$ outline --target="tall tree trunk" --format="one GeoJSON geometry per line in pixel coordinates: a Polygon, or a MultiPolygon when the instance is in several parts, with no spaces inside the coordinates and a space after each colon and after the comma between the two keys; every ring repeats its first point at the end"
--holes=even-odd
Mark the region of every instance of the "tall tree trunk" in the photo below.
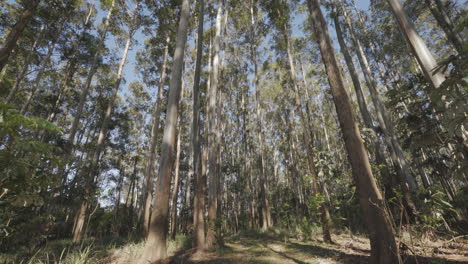
{"type": "Polygon", "coordinates": [[[169,35],[166,39],[166,45],[165,45],[163,62],[160,76],[158,92],[157,97],[155,103],[152,121],[151,133],[149,147],[147,154],[147,162],[145,170],[145,192],[144,201],[145,199],[144,209],[143,226],[145,234],[148,234],[150,221],[151,211],[151,204],[153,197],[152,192],[153,194],[154,180],[155,176],[154,167],[156,155],[156,148],[159,126],[163,97],[164,84],[165,84],[168,55],[170,39],[169,35]]]}
{"type": "Polygon", "coordinates": [[[195,181],[194,192],[193,219],[193,227],[194,225],[193,234],[193,245],[196,250],[199,251],[203,249],[205,245],[205,228],[204,224],[205,208],[205,194],[203,186],[207,179],[203,177],[201,165],[200,148],[200,129],[199,125],[200,119],[200,75],[202,66],[203,50],[203,37],[204,15],[204,0],[199,0],[199,20],[197,37],[197,52],[193,90],[193,105],[192,134],[193,166],[194,177],[195,181]]]}
{"type": "Polygon", "coordinates": [[[325,20],[322,14],[318,0],[307,0],[316,39],[319,46],[328,77],[340,125],[343,135],[359,197],[359,200],[370,235],[371,249],[371,263],[386,264],[399,263],[400,259],[398,250],[391,221],[383,202],[383,198],[378,188],[374,177],[372,173],[370,163],[353,114],[351,104],[337,63],[325,20]]]}
{"type": "Polygon", "coordinates": [[[219,71],[219,63],[220,43],[222,23],[222,14],[223,4],[221,0],[217,0],[216,30],[213,47],[213,67],[211,75],[211,84],[209,88],[208,109],[207,117],[208,123],[208,145],[210,149],[209,153],[208,176],[208,228],[206,238],[206,245],[207,249],[212,249],[215,242],[216,228],[215,224],[217,216],[217,188],[218,186],[217,163],[219,153],[216,150],[216,97],[218,93],[219,71]]]}
{"type": "Polygon", "coordinates": [[[57,97],[55,101],[52,106],[51,110],[46,121],[53,122],[57,115],[62,100],[64,96],[70,87],[70,83],[75,75],[77,69],[79,48],[80,42],[86,34],[89,28],[89,24],[93,11],[93,7],[89,6],[88,13],[83,23],[83,28],[81,32],[77,37],[72,46],[72,54],[66,65],[63,75],[61,79],[60,86],[58,89],[57,97]]]}
{"type": "Polygon", "coordinates": [[[97,48],[96,52],[94,54],[92,63],[90,68],[82,91],[80,97],[76,111],[68,137],[68,141],[72,144],[74,143],[75,136],[78,129],[79,124],[83,110],[91,85],[92,80],[97,70],[99,61],[100,55],[103,50],[105,45],[105,41],[109,27],[111,17],[114,10],[115,4],[115,0],[112,0],[111,5],[107,14],[104,24],[103,30],[100,35],[100,39],[97,48]]]}
{"type": "Polygon", "coordinates": [[[445,9],[439,9],[440,1],[434,0],[424,0],[431,13],[434,17],[437,22],[437,24],[441,27],[445,34],[448,40],[460,55],[463,51],[463,41],[454,31],[453,25],[444,10],[445,9]]]}
{"type": "MultiPolygon", "coordinates": [[[[283,30],[283,33],[286,44],[286,49],[288,57],[289,67],[292,83],[293,81],[294,95],[294,100],[297,113],[298,112],[301,122],[303,125],[303,132],[302,134],[306,149],[309,172],[312,176],[312,187],[314,194],[319,195],[324,195],[319,185],[318,173],[314,162],[314,158],[313,143],[308,130],[307,132],[307,128],[311,127],[303,111],[301,102],[300,97],[294,62],[290,40],[290,38],[287,32],[286,25],[283,30]]],[[[321,217],[321,221],[323,234],[323,238],[326,243],[332,243],[330,229],[331,221],[328,206],[324,203],[320,206],[321,217]]],[[[300,186],[299,184],[296,186],[300,186]]]]}
{"type": "MultiPolygon", "coordinates": [[[[82,218],[84,223],[84,219],[86,219],[87,209],[94,193],[95,185],[95,181],[98,174],[98,165],[101,154],[105,144],[105,140],[107,136],[108,128],[110,120],[122,78],[123,78],[123,69],[125,65],[128,53],[132,40],[136,25],[133,24],[128,36],[127,39],[121,60],[118,67],[117,76],[114,86],[113,93],[110,98],[100,129],[97,142],[89,158],[90,158],[88,171],[88,175],[82,175],[85,177],[84,196],[81,203],[79,211],[77,213],[77,218],[79,222],[82,218]]],[[[83,226],[79,227],[77,224],[78,228],[73,230],[73,241],[78,241],[82,238],[83,226]]],[[[137,4],[134,14],[134,22],[136,21],[136,17],[139,7],[137,4]]]]}
{"type": "Polygon", "coordinates": [[[444,73],[440,72],[434,73],[433,70],[437,67],[437,63],[422,38],[418,34],[416,30],[414,25],[408,17],[400,1],[401,0],[387,0],[395,17],[397,21],[401,31],[405,38],[413,54],[416,58],[429,84],[434,88],[438,88],[445,79],[444,73]]]}
{"type": "Polygon", "coordinates": [[[166,258],[167,254],[166,247],[166,240],[168,224],[169,198],[170,194],[171,174],[174,161],[173,155],[175,149],[176,131],[176,127],[181,89],[182,73],[184,62],[184,51],[187,40],[188,23],[190,12],[190,0],[183,0],[179,24],[177,32],[176,44],[171,75],[167,111],[161,151],[161,159],[156,187],[157,194],[154,200],[154,206],[151,218],[148,236],[142,256],[138,262],[144,264],[166,258]]]}
{"type": "Polygon", "coordinates": [[[257,11],[256,0],[251,0],[251,6],[250,10],[251,18],[251,36],[250,34],[252,62],[254,66],[254,72],[253,81],[255,88],[256,114],[258,119],[257,135],[259,146],[259,167],[260,173],[259,177],[261,182],[260,183],[262,206],[261,213],[262,211],[262,229],[265,230],[269,228],[273,225],[271,215],[269,203],[267,190],[268,190],[267,184],[267,180],[265,172],[265,154],[263,134],[262,124],[263,116],[263,112],[261,104],[259,100],[260,99],[258,86],[259,86],[258,70],[257,55],[257,41],[256,36],[257,28],[256,21],[257,11]]]}
{"type": "Polygon", "coordinates": [[[8,62],[9,57],[12,51],[16,46],[17,41],[22,35],[26,27],[34,15],[41,0],[31,0],[27,2],[26,8],[21,15],[18,21],[12,28],[6,37],[3,47],[0,48],[0,73],[8,62]]]}

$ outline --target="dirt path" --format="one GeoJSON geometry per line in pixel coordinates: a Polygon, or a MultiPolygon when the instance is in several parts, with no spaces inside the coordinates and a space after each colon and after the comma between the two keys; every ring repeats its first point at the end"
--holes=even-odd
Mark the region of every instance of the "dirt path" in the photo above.
{"type": "MultiPolygon", "coordinates": [[[[215,252],[195,256],[188,252],[182,253],[172,259],[171,263],[176,264],[287,264],[360,264],[369,263],[369,247],[365,239],[344,237],[335,237],[336,244],[331,245],[323,243],[320,241],[309,241],[305,242],[293,239],[281,240],[274,237],[264,236],[257,237],[234,237],[227,239],[225,247],[215,252]]],[[[446,264],[457,264],[468,263],[468,249],[464,247],[462,251],[457,251],[456,256],[419,256],[417,263],[414,257],[410,256],[405,257],[405,263],[431,264],[435,263],[446,264]]]]}

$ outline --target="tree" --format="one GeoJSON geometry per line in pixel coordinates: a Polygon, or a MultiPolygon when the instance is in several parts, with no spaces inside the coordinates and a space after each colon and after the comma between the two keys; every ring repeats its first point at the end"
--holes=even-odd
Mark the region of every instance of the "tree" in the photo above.
{"type": "Polygon", "coordinates": [[[388,213],[383,204],[383,198],[377,186],[373,175],[371,169],[368,157],[357,126],[355,122],[353,112],[351,106],[334,53],[330,38],[328,32],[326,23],[317,0],[308,0],[307,2],[313,25],[315,35],[322,55],[322,59],[326,69],[330,85],[346,147],[351,164],[354,178],[358,192],[361,208],[363,212],[370,235],[371,247],[371,263],[385,264],[396,263],[399,261],[399,254],[395,239],[394,232],[388,213]]]}
{"type": "Polygon", "coordinates": [[[163,142],[161,148],[161,158],[156,187],[157,194],[155,197],[153,211],[151,217],[149,232],[143,253],[139,261],[140,264],[151,262],[165,258],[167,256],[166,247],[166,241],[168,222],[169,200],[170,193],[171,175],[174,160],[173,156],[175,148],[176,128],[181,88],[182,74],[184,59],[184,51],[187,38],[188,24],[188,20],[190,13],[190,0],[183,0],[181,10],[176,42],[176,48],[174,52],[169,92],[167,112],[163,137],[163,142]]]}
{"type": "Polygon", "coordinates": [[[205,228],[204,224],[205,206],[204,182],[206,182],[206,178],[203,178],[201,163],[200,138],[200,78],[202,65],[203,47],[203,37],[204,15],[204,0],[199,0],[198,26],[197,43],[196,66],[193,87],[193,104],[192,133],[193,168],[195,183],[194,191],[193,220],[194,225],[193,234],[194,241],[193,242],[193,246],[199,251],[203,249],[205,245],[205,228]]]}
{"type": "Polygon", "coordinates": [[[0,49],[0,73],[7,63],[11,53],[15,47],[18,40],[22,35],[26,27],[30,21],[33,17],[41,1],[39,0],[30,0],[26,2],[26,7],[19,19],[17,23],[15,24],[6,37],[4,45],[0,49]]]}

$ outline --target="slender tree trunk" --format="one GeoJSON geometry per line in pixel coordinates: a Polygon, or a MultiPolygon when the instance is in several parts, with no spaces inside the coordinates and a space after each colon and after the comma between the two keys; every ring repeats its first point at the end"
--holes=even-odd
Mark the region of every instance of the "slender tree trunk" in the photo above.
{"type": "Polygon", "coordinates": [[[173,155],[175,149],[176,131],[176,127],[181,89],[182,73],[184,62],[184,51],[187,40],[188,23],[190,12],[190,0],[183,0],[179,24],[177,32],[176,44],[171,75],[167,111],[161,151],[161,159],[156,187],[157,194],[154,200],[154,206],[151,218],[149,231],[143,254],[138,263],[145,264],[166,258],[167,254],[166,247],[166,241],[168,222],[169,201],[171,178],[171,173],[174,161],[173,155]]]}
{"type": "Polygon", "coordinates": [[[443,9],[439,9],[440,1],[432,0],[424,0],[431,13],[434,17],[437,22],[437,24],[441,27],[450,43],[452,44],[456,51],[460,54],[463,52],[463,42],[459,36],[454,32],[452,23],[443,9]],[[435,2],[439,2],[439,4],[437,3],[435,2]]]}
{"type": "Polygon", "coordinates": [[[163,62],[160,76],[158,92],[157,97],[155,103],[153,115],[149,148],[147,154],[147,162],[145,170],[145,197],[143,225],[144,231],[148,235],[151,213],[151,204],[153,197],[153,191],[155,174],[154,169],[155,171],[156,146],[157,142],[160,118],[162,106],[164,85],[165,84],[168,54],[170,40],[169,35],[166,39],[166,45],[165,45],[163,62]]]}
{"type": "Polygon", "coordinates": [[[53,122],[57,115],[62,100],[64,96],[70,87],[70,83],[75,75],[77,68],[79,48],[80,42],[84,37],[89,28],[89,24],[91,16],[93,12],[93,8],[89,5],[89,10],[87,15],[83,23],[83,28],[81,32],[77,37],[72,46],[73,53],[68,61],[64,71],[64,75],[62,77],[58,91],[56,99],[47,118],[47,121],[53,122]]]}
{"type": "MultiPolygon", "coordinates": [[[[105,140],[107,136],[108,128],[113,109],[123,75],[123,69],[125,65],[128,53],[132,40],[136,25],[134,23],[128,36],[121,61],[118,68],[117,77],[112,94],[110,99],[101,125],[97,142],[91,155],[89,164],[88,175],[83,175],[85,178],[85,193],[81,203],[77,218],[78,220],[86,218],[87,208],[95,189],[95,180],[98,174],[98,165],[101,154],[105,144],[105,140]]],[[[79,241],[82,237],[83,228],[73,230],[73,241],[79,241]]],[[[136,6],[133,19],[136,21],[136,16],[139,6],[136,6]]]]}
{"type": "Polygon", "coordinates": [[[423,40],[418,34],[416,30],[414,25],[408,17],[400,1],[401,0],[387,0],[395,17],[397,21],[401,31],[410,47],[413,54],[416,58],[428,82],[433,88],[438,88],[445,79],[443,72],[434,73],[434,69],[437,65],[436,61],[423,40]]]}
{"type": "Polygon", "coordinates": [[[192,138],[193,162],[193,168],[195,183],[194,189],[193,222],[194,229],[193,230],[193,246],[198,251],[202,250],[205,246],[205,228],[204,224],[205,208],[205,194],[203,186],[206,180],[203,176],[201,165],[200,148],[200,129],[199,125],[200,119],[200,75],[202,66],[203,50],[203,37],[204,15],[204,0],[199,0],[199,17],[197,47],[197,52],[193,90],[193,101],[192,138]]]}
{"type": "Polygon", "coordinates": [[[19,89],[22,81],[26,75],[30,65],[30,60],[38,45],[41,41],[43,37],[43,34],[45,29],[45,25],[43,25],[40,30],[33,44],[28,52],[24,62],[21,70],[18,74],[16,78],[15,82],[13,86],[5,100],[6,103],[9,103],[15,95],[16,93],[19,89]]]}
{"type": "Polygon", "coordinates": [[[46,55],[42,60],[39,70],[33,83],[30,93],[22,107],[20,111],[21,114],[25,114],[37,90],[43,75],[47,66],[50,62],[50,59],[55,49],[56,42],[57,42],[62,32],[65,21],[59,21],[59,27],[54,39],[50,44],[48,51],[46,55]]]}
{"type": "Polygon", "coordinates": [[[212,249],[215,242],[216,228],[215,224],[217,216],[217,191],[219,174],[217,176],[217,162],[219,153],[216,150],[216,97],[218,93],[219,71],[219,63],[220,43],[222,23],[221,21],[223,5],[221,0],[217,1],[216,31],[213,47],[214,51],[213,58],[213,66],[211,80],[211,84],[209,88],[208,111],[208,131],[209,135],[208,140],[208,144],[210,149],[209,153],[208,180],[208,227],[206,238],[206,245],[207,249],[212,249]]]}
{"type": "Polygon", "coordinates": [[[0,48],[0,73],[5,66],[8,62],[10,54],[16,46],[17,41],[22,35],[26,27],[34,15],[41,0],[31,0],[27,2],[26,8],[21,15],[18,21],[12,28],[6,37],[3,47],[0,48]]]}
{"type": "Polygon", "coordinates": [[[311,15],[312,26],[320,49],[328,77],[340,124],[353,173],[354,178],[357,188],[360,203],[370,235],[371,247],[371,263],[388,264],[399,263],[400,259],[390,218],[383,202],[383,198],[378,188],[374,177],[372,173],[370,163],[353,114],[351,105],[335,56],[331,40],[328,33],[327,24],[322,14],[318,0],[307,0],[308,7],[311,15]]]}
{"type": "Polygon", "coordinates": [[[96,72],[98,67],[98,63],[100,55],[104,48],[106,36],[109,29],[110,20],[115,6],[115,0],[112,0],[107,16],[104,23],[104,27],[100,37],[99,43],[98,43],[96,52],[94,54],[93,60],[89,71],[88,72],[87,78],[82,90],[76,111],[68,137],[68,141],[73,144],[75,137],[79,124],[83,110],[91,85],[92,80],[96,72]]]}

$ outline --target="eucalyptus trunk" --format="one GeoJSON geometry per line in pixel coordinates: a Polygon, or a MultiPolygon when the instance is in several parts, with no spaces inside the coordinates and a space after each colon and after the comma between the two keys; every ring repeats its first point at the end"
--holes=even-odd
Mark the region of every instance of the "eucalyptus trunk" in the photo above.
{"type": "Polygon", "coordinates": [[[187,39],[188,26],[190,11],[190,0],[183,0],[182,5],[179,24],[177,32],[176,43],[170,81],[168,102],[165,125],[161,150],[161,159],[156,186],[157,195],[155,197],[153,211],[151,217],[148,235],[142,255],[138,263],[145,264],[153,262],[167,257],[166,239],[167,235],[171,176],[174,160],[173,154],[175,150],[176,132],[176,125],[178,117],[179,101],[181,91],[182,73],[184,62],[184,52],[187,39]]]}
{"type": "Polygon", "coordinates": [[[109,28],[110,20],[114,11],[115,4],[115,0],[112,0],[111,5],[109,9],[104,23],[104,27],[100,35],[99,41],[97,45],[97,49],[93,56],[93,60],[90,68],[88,72],[87,77],[82,90],[74,118],[69,133],[68,137],[68,141],[72,144],[74,143],[75,136],[79,126],[79,124],[86,101],[91,85],[92,80],[97,70],[99,61],[100,55],[104,48],[106,38],[109,28]]]}
{"type": "Polygon", "coordinates": [[[369,231],[371,246],[371,256],[370,263],[383,264],[388,264],[399,263],[400,258],[390,217],[384,205],[383,198],[372,173],[371,166],[357,125],[355,121],[351,103],[345,88],[328,31],[318,0],[307,0],[308,7],[310,12],[312,24],[317,42],[319,47],[326,70],[342,133],[344,138],[346,148],[351,165],[361,207],[369,231]]]}
{"type": "Polygon", "coordinates": [[[193,230],[193,246],[198,251],[202,250],[205,246],[205,228],[204,224],[205,210],[205,198],[204,181],[206,184],[206,178],[203,177],[201,162],[200,139],[200,128],[199,124],[200,120],[200,75],[202,66],[203,48],[203,37],[204,15],[204,0],[199,0],[199,20],[197,38],[197,51],[194,80],[193,89],[193,105],[192,134],[193,168],[195,183],[194,189],[193,222],[194,229],[193,230]]]}
{"type": "Polygon", "coordinates": [[[208,146],[209,148],[208,169],[208,225],[206,239],[206,245],[207,249],[212,249],[215,243],[216,229],[215,223],[217,218],[217,199],[218,179],[220,175],[217,174],[218,153],[216,147],[217,136],[216,115],[216,103],[218,91],[219,75],[219,57],[221,40],[222,16],[222,12],[223,6],[222,1],[218,0],[217,3],[216,30],[214,39],[213,50],[213,66],[211,74],[211,84],[208,93],[208,111],[207,115],[208,129],[208,146]]]}
{"type": "Polygon", "coordinates": [[[442,72],[434,72],[434,70],[437,66],[437,63],[432,54],[429,50],[424,41],[418,34],[413,23],[408,17],[400,1],[401,0],[387,0],[403,35],[404,35],[406,41],[410,47],[411,51],[417,60],[429,84],[434,88],[438,88],[446,78],[442,72]]]}
{"type": "Polygon", "coordinates": [[[163,62],[161,70],[159,84],[157,97],[155,103],[153,114],[151,132],[149,146],[147,154],[147,161],[145,171],[145,180],[144,213],[143,222],[144,233],[148,235],[151,213],[151,204],[153,197],[152,193],[153,193],[155,173],[156,151],[156,147],[158,135],[161,111],[162,107],[164,85],[165,83],[170,39],[169,36],[166,38],[166,42],[164,52],[163,62]]]}
{"type": "MultiPolygon", "coordinates": [[[[76,219],[80,222],[76,223],[76,227],[73,231],[73,241],[77,241],[81,240],[82,236],[84,220],[87,216],[87,209],[92,199],[95,188],[95,183],[98,173],[99,162],[101,154],[104,148],[111,117],[117,97],[119,88],[123,77],[123,69],[125,65],[129,49],[132,41],[133,35],[136,29],[136,24],[132,24],[132,27],[128,35],[122,57],[118,67],[117,76],[113,89],[113,92],[108,103],[100,129],[96,144],[89,158],[89,166],[87,175],[83,175],[85,183],[84,189],[84,193],[79,210],[78,210],[76,219]]],[[[136,20],[136,16],[139,7],[137,4],[134,14],[134,23],[136,20]]]]}

